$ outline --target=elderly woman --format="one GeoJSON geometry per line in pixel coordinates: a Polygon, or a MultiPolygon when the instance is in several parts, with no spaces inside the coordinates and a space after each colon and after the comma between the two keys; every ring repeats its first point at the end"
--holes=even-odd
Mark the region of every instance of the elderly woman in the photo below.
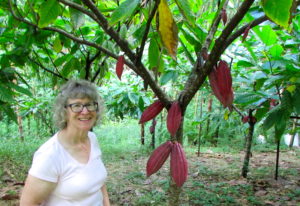
{"type": "Polygon", "coordinates": [[[25,206],[43,205],[48,206],[110,206],[109,199],[105,184],[107,173],[106,169],[101,159],[101,152],[95,134],[90,131],[100,118],[101,110],[100,98],[94,85],[87,81],[83,80],[69,80],[62,88],[56,100],[54,115],[54,119],[59,129],[57,133],[40,147],[35,153],[31,167],[21,196],[20,205],[25,206]]]}

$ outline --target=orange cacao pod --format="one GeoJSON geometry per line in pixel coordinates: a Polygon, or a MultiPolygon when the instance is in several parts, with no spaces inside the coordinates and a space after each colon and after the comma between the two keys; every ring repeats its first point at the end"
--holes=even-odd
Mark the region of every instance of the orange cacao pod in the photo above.
{"type": "Polygon", "coordinates": [[[171,107],[168,112],[167,119],[167,128],[171,135],[174,136],[179,128],[181,123],[182,115],[181,109],[178,101],[176,101],[172,103],[171,107]]]}
{"type": "Polygon", "coordinates": [[[209,75],[209,79],[211,87],[214,93],[218,100],[222,103],[224,107],[231,107],[233,101],[233,97],[232,80],[231,74],[228,65],[225,61],[220,60],[218,65],[216,69],[215,67],[212,72],[209,75]]]}
{"type": "Polygon", "coordinates": [[[164,107],[163,103],[158,100],[156,101],[147,108],[142,114],[139,122],[140,124],[148,121],[152,119],[158,115],[162,110],[164,107]]]}
{"type": "Polygon", "coordinates": [[[188,172],[188,165],[184,151],[180,143],[176,142],[172,145],[171,156],[170,166],[171,168],[171,175],[174,181],[178,187],[181,187],[183,185],[187,178],[188,172]]]}
{"type": "Polygon", "coordinates": [[[158,171],[162,166],[167,159],[171,151],[172,146],[172,142],[170,141],[168,141],[166,142],[155,149],[149,158],[147,162],[146,170],[147,176],[148,177],[158,171]]]}
{"type": "Polygon", "coordinates": [[[124,68],[124,64],[125,60],[123,55],[119,56],[117,61],[116,68],[116,73],[119,79],[121,80],[121,78],[124,68]]]}

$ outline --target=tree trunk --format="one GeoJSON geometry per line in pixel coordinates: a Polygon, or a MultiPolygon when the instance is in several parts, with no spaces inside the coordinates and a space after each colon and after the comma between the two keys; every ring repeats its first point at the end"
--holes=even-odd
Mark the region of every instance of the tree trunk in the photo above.
{"type": "Polygon", "coordinates": [[[216,129],[215,134],[214,134],[212,142],[215,147],[218,145],[218,140],[219,134],[220,124],[219,124],[216,129]]]}
{"type": "MultiPolygon", "coordinates": [[[[179,200],[180,194],[182,190],[179,186],[178,188],[175,182],[174,182],[172,178],[171,177],[170,183],[170,186],[168,190],[169,200],[168,205],[171,206],[177,206],[181,205],[179,204],[179,200]]],[[[171,176],[171,175],[170,173],[170,178],[171,176]]]]}
{"type": "Polygon", "coordinates": [[[279,162],[280,148],[280,140],[281,139],[277,140],[277,146],[276,161],[275,175],[274,179],[275,177],[275,180],[278,180],[278,174],[279,166],[279,162]]]}
{"type": "Polygon", "coordinates": [[[255,123],[250,121],[249,124],[249,130],[246,140],[246,148],[244,160],[242,170],[242,175],[245,179],[247,176],[247,175],[249,168],[249,163],[251,155],[251,150],[253,135],[255,123]]]}
{"type": "Polygon", "coordinates": [[[18,125],[19,136],[21,141],[24,141],[24,135],[22,121],[22,117],[19,112],[19,106],[16,106],[17,121],[18,125]]]}
{"type": "Polygon", "coordinates": [[[145,134],[144,127],[144,123],[142,123],[141,126],[141,145],[144,145],[145,143],[145,134]]]}
{"type": "MultiPolygon", "coordinates": [[[[200,156],[200,152],[201,140],[202,128],[202,124],[199,124],[198,140],[198,151],[197,153],[198,157],[200,156]]],[[[200,120],[201,120],[203,112],[203,99],[201,96],[200,103],[200,114],[199,116],[200,120]]]]}

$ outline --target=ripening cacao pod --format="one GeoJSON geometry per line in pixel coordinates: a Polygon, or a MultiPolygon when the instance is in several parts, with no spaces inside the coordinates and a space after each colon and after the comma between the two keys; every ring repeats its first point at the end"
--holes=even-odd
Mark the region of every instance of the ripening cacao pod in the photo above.
{"type": "Polygon", "coordinates": [[[147,108],[142,114],[139,122],[140,124],[148,121],[152,119],[158,115],[162,110],[164,107],[163,103],[158,100],[156,101],[147,108]]]}
{"type": "Polygon", "coordinates": [[[167,159],[171,151],[173,143],[170,141],[168,141],[166,142],[155,149],[149,158],[147,162],[146,170],[147,176],[148,177],[158,171],[162,166],[167,159]]]}
{"type": "Polygon", "coordinates": [[[217,98],[223,105],[224,107],[228,107],[231,109],[232,104],[234,95],[233,94],[232,83],[232,79],[231,75],[230,70],[227,63],[225,61],[221,60],[220,60],[217,67],[215,67],[209,75],[209,81],[214,94],[217,98]]]}
{"type": "Polygon", "coordinates": [[[180,143],[176,142],[172,145],[171,156],[170,166],[171,170],[171,175],[174,181],[178,187],[181,187],[183,185],[187,178],[188,172],[188,165],[186,157],[183,149],[180,143]]]}
{"type": "Polygon", "coordinates": [[[119,56],[117,61],[116,68],[116,73],[119,79],[121,80],[121,78],[124,68],[124,64],[125,60],[123,55],[119,56]]]}
{"type": "Polygon", "coordinates": [[[167,119],[167,128],[169,132],[172,136],[175,136],[176,133],[179,128],[181,123],[182,115],[181,109],[178,101],[174,101],[176,102],[173,102],[168,112],[167,119]]]}

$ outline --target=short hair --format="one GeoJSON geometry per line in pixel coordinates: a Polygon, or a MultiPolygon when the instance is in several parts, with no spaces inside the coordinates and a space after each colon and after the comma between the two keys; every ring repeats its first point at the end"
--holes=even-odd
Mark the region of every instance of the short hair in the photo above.
{"type": "Polygon", "coordinates": [[[96,86],[92,83],[86,80],[72,80],[74,79],[67,81],[61,88],[59,93],[56,98],[54,106],[54,113],[53,117],[54,123],[59,129],[63,129],[67,127],[67,111],[66,106],[68,102],[69,99],[80,99],[87,98],[93,101],[98,103],[98,109],[96,112],[96,121],[94,126],[99,123],[102,116],[103,108],[103,102],[99,94],[98,93],[96,86]]]}

